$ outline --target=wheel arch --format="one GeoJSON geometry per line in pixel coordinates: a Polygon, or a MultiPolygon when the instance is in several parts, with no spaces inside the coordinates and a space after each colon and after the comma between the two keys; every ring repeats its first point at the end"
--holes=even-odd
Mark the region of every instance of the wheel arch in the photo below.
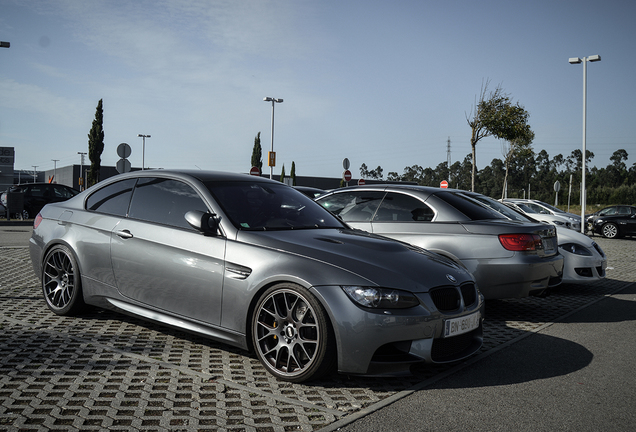
{"type": "Polygon", "coordinates": [[[336,342],[336,352],[338,352],[339,343],[339,338],[333,323],[334,318],[324,298],[316,292],[311,290],[312,286],[303,280],[289,277],[281,277],[269,281],[257,289],[251,299],[244,318],[246,323],[245,327],[246,331],[245,337],[248,350],[254,352],[252,333],[252,318],[258,302],[265,291],[274,286],[280,284],[293,284],[307,291],[308,294],[313,295],[322,306],[325,311],[328,318],[328,323],[329,330],[334,337],[336,342]]]}

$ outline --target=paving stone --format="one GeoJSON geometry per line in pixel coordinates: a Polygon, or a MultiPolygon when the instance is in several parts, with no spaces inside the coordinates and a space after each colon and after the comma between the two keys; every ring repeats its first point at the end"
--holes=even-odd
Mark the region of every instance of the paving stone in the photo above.
{"type": "MultiPolygon", "coordinates": [[[[387,378],[334,375],[314,383],[294,384],[279,381],[266,372],[254,356],[240,350],[194,335],[104,310],[93,309],[78,317],[59,317],[49,311],[42,298],[39,283],[33,272],[27,247],[0,247],[0,431],[34,431],[57,430],[80,431],[115,430],[170,431],[312,431],[326,428],[339,419],[421,385],[445,372],[452,371],[458,364],[417,366],[409,376],[387,378]]],[[[606,279],[590,285],[564,284],[552,290],[548,297],[487,301],[483,354],[523,337],[575,311],[622,289],[636,281],[636,241],[595,239],[609,256],[606,279]]]]}

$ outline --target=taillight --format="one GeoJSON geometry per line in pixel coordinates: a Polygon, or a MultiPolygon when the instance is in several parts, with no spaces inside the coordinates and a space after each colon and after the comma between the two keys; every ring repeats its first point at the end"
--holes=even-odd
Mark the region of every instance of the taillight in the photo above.
{"type": "Polygon", "coordinates": [[[34,229],[37,228],[43,219],[40,213],[39,212],[34,220],[33,227],[34,229]]]}
{"type": "Polygon", "coordinates": [[[499,235],[499,239],[503,247],[508,250],[513,251],[533,251],[542,247],[542,242],[540,235],[528,234],[503,234],[499,235]]]}

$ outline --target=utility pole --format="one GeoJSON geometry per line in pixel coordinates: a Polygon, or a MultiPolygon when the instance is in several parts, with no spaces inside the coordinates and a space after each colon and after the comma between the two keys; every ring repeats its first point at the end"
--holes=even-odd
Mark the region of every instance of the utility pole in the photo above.
{"type": "Polygon", "coordinates": [[[450,186],[451,180],[451,144],[450,137],[448,137],[447,144],[447,160],[448,176],[448,180],[450,186]]]}
{"type": "Polygon", "coordinates": [[[33,166],[34,170],[33,178],[34,177],[33,183],[35,183],[37,179],[37,166],[33,166]]]}

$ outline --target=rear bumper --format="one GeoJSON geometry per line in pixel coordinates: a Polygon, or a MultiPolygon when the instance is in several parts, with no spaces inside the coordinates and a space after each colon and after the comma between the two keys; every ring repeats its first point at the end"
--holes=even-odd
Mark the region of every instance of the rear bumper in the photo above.
{"type": "Polygon", "coordinates": [[[543,257],[519,254],[515,254],[513,257],[496,259],[484,260],[467,265],[472,272],[482,293],[486,299],[521,298],[560,284],[563,273],[564,260],[562,255],[558,254],[551,257],[543,257]]]}

